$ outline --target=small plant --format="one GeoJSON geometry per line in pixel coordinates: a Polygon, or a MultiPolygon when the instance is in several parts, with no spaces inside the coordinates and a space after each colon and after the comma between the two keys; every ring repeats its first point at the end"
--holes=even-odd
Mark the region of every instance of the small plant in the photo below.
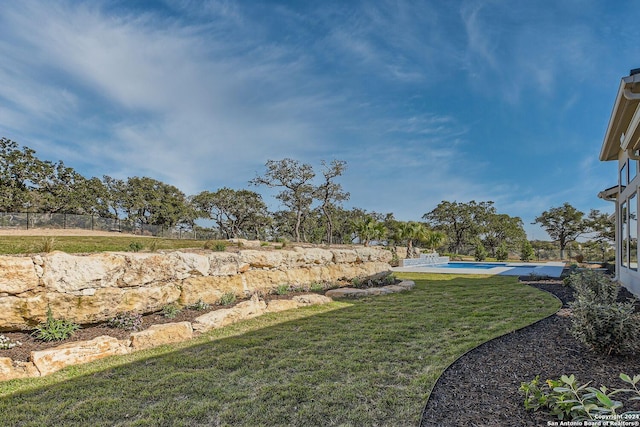
{"type": "Polygon", "coordinates": [[[0,350],[5,350],[10,349],[17,346],[21,346],[23,344],[19,341],[13,341],[9,338],[5,336],[0,334],[0,350]]]}
{"type": "Polygon", "coordinates": [[[172,319],[176,317],[181,311],[181,310],[177,304],[173,303],[166,305],[162,308],[162,313],[164,317],[172,319]]]}
{"type": "Polygon", "coordinates": [[[487,252],[483,244],[479,241],[476,244],[476,245],[474,253],[474,257],[476,261],[481,262],[485,260],[487,256],[487,252]]]}
{"type": "Polygon", "coordinates": [[[528,240],[524,240],[521,247],[521,251],[520,260],[524,262],[528,262],[534,258],[535,254],[534,250],[531,244],[528,240]]]}
{"type": "Polygon", "coordinates": [[[395,276],[393,274],[389,274],[382,279],[382,285],[385,286],[391,285],[395,284],[397,280],[395,276]]]}
{"type": "Polygon", "coordinates": [[[506,261],[508,260],[509,252],[504,242],[500,244],[496,250],[496,260],[499,261],[506,261]]]}
{"type": "Polygon", "coordinates": [[[640,381],[640,374],[632,377],[623,373],[618,377],[625,383],[631,385],[632,388],[615,389],[609,390],[605,385],[598,388],[590,387],[588,383],[579,385],[574,376],[562,375],[559,380],[548,380],[541,385],[538,375],[529,383],[523,382],[518,390],[525,395],[524,405],[525,409],[534,411],[541,410],[545,411],[561,420],[579,420],[608,419],[609,416],[623,420],[631,416],[638,417],[638,412],[627,412],[618,414],[618,410],[624,407],[623,401],[613,399],[613,395],[633,395],[626,400],[632,401],[640,399],[640,391],[637,386],[640,381]]]}
{"type": "Polygon", "coordinates": [[[137,313],[129,312],[118,313],[114,318],[109,319],[108,324],[109,327],[114,328],[128,330],[133,331],[137,331],[141,329],[142,323],[142,315],[137,313]]]}
{"type": "Polygon", "coordinates": [[[577,254],[575,257],[575,259],[578,264],[582,264],[584,261],[584,255],[582,254],[577,254]]]}
{"type": "Polygon", "coordinates": [[[53,251],[54,251],[56,242],[54,237],[43,237],[37,245],[36,244],[35,252],[42,253],[49,253],[53,251]]]}
{"type": "Polygon", "coordinates": [[[217,252],[223,252],[225,251],[227,246],[226,242],[220,241],[214,241],[208,240],[203,245],[204,249],[211,250],[217,252]]]}
{"type": "Polygon", "coordinates": [[[198,311],[204,311],[209,309],[210,307],[211,306],[200,299],[198,301],[188,306],[187,308],[198,311]]]}
{"type": "Polygon", "coordinates": [[[149,251],[154,252],[158,250],[161,242],[157,239],[150,239],[149,243],[147,247],[149,251]]]}
{"type": "Polygon", "coordinates": [[[363,284],[363,280],[360,278],[356,277],[352,279],[351,282],[352,285],[357,288],[361,287],[363,284]]]}
{"type": "Polygon", "coordinates": [[[315,292],[322,292],[324,289],[324,285],[320,283],[312,283],[310,286],[310,291],[315,292]]]}
{"type": "Polygon", "coordinates": [[[143,245],[139,242],[138,241],[134,241],[129,244],[129,250],[133,252],[138,252],[142,250],[143,249],[143,245]]]}
{"type": "Polygon", "coordinates": [[[275,293],[278,295],[287,295],[289,292],[290,294],[290,289],[289,285],[283,284],[281,284],[276,288],[275,293]]]}
{"type": "Polygon", "coordinates": [[[51,308],[49,307],[47,311],[47,318],[46,322],[38,325],[32,334],[35,338],[44,341],[60,341],[69,338],[74,332],[80,328],[80,326],[70,321],[63,319],[54,319],[51,308]]]}
{"type": "Polygon", "coordinates": [[[236,297],[235,293],[231,292],[225,292],[220,298],[218,302],[219,305],[228,305],[232,304],[236,301],[236,297]]]}

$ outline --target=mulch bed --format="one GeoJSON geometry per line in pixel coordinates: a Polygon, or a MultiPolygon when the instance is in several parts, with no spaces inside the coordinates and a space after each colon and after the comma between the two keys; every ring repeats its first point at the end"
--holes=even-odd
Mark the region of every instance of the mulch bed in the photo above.
{"type": "MultiPolygon", "coordinates": [[[[0,357],[9,357],[16,361],[29,361],[31,352],[55,347],[72,342],[90,340],[97,337],[106,335],[120,339],[127,339],[132,331],[110,327],[106,322],[101,324],[83,325],[80,330],[75,331],[71,337],[63,341],[45,342],[36,339],[28,332],[0,332],[0,334],[14,341],[18,341],[23,344],[9,349],[0,350],[0,357]]],[[[200,311],[192,309],[184,308],[173,318],[165,317],[161,312],[144,315],[142,318],[142,324],[139,330],[144,330],[155,324],[162,324],[186,321],[192,322],[198,317],[204,314],[217,309],[230,308],[243,300],[238,300],[236,303],[224,306],[218,305],[214,305],[209,309],[204,311],[200,311]]],[[[266,302],[276,299],[290,299],[297,295],[309,294],[314,292],[290,292],[284,295],[268,294],[261,296],[266,302]]]]}
{"type": "MultiPolygon", "coordinates": [[[[553,315],[532,325],[488,342],[463,355],[446,370],[435,385],[422,415],[421,426],[546,426],[548,421],[559,421],[553,416],[538,412],[529,412],[524,409],[523,403],[524,397],[518,390],[521,383],[530,381],[540,374],[540,380],[557,379],[562,375],[574,374],[580,385],[591,380],[594,387],[605,385],[609,388],[622,388],[626,386],[618,377],[621,372],[634,376],[640,373],[640,359],[637,355],[619,356],[604,356],[590,352],[569,333],[570,318],[553,315]]],[[[527,284],[554,294],[563,302],[563,309],[573,298],[573,290],[567,286],[563,286],[561,281],[540,281],[527,284]]],[[[620,293],[623,300],[632,296],[624,288],[620,293]]],[[[625,404],[625,411],[633,408],[625,404]]],[[[640,410],[640,405],[632,409],[640,410]]]]}

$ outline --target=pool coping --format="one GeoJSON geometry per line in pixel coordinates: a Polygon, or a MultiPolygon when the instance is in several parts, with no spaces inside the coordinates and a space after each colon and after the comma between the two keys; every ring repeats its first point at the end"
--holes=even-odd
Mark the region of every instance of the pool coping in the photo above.
{"type": "Polygon", "coordinates": [[[518,276],[524,276],[533,274],[543,276],[558,278],[560,277],[565,266],[564,262],[526,263],[521,263],[508,263],[504,266],[498,266],[486,269],[468,268],[439,268],[436,266],[431,266],[423,265],[403,267],[393,267],[391,271],[398,272],[418,272],[448,274],[470,274],[518,276]]]}

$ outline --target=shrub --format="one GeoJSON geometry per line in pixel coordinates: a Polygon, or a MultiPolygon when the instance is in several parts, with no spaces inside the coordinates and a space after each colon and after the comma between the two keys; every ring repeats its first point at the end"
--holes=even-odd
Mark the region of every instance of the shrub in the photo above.
{"type": "Polygon", "coordinates": [[[227,246],[226,242],[220,241],[214,241],[208,240],[203,245],[204,249],[210,250],[218,252],[223,252],[226,250],[226,246],[227,246]]]}
{"type": "Polygon", "coordinates": [[[164,317],[169,318],[171,319],[176,317],[181,311],[177,304],[173,303],[166,305],[162,308],[162,313],[164,317]]]}
{"type": "Polygon", "coordinates": [[[531,244],[528,240],[524,240],[521,247],[521,253],[520,260],[526,262],[532,260],[535,254],[533,248],[531,244]]]}
{"type": "Polygon", "coordinates": [[[148,246],[147,246],[149,251],[153,252],[157,251],[160,245],[160,241],[157,239],[150,239],[148,246]]]}
{"type": "Polygon", "coordinates": [[[503,243],[499,245],[499,246],[496,250],[496,260],[499,261],[506,261],[508,258],[509,252],[505,244],[503,243]]]}
{"type": "Polygon", "coordinates": [[[324,285],[320,283],[312,283],[310,287],[310,291],[315,292],[322,292],[324,289],[324,285]]]}
{"type": "Polygon", "coordinates": [[[140,330],[142,323],[142,315],[137,313],[129,312],[118,313],[114,318],[109,319],[108,324],[109,327],[114,328],[127,330],[136,331],[140,330]]]}
{"type": "Polygon", "coordinates": [[[35,252],[42,253],[48,253],[52,252],[55,248],[55,238],[53,237],[43,237],[40,241],[36,248],[35,252]]]}
{"type": "Polygon", "coordinates": [[[201,311],[208,310],[211,306],[200,299],[198,301],[193,304],[188,306],[187,308],[198,311],[201,311]]]}
{"type": "Polygon", "coordinates": [[[485,260],[487,256],[487,252],[484,246],[481,242],[477,242],[474,253],[474,256],[475,260],[480,262],[485,260]]]}
{"type": "Polygon", "coordinates": [[[219,305],[228,305],[232,304],[236,301],[236,297],[235,293],[231,292],[225,292],[220,298],[218,302],[219,305]]]}
{"type": "MultiPolygon", "coordinates": [[[[568,376],[564,375],[558,380],[548,380],[541,385],[538,375],[529,383],[523,382],[518,390],[525,395],[524,403],[525,409],[534,411],[544,410],[562,420],[569,419],[574,420],[603,419],[602,415],[609,415],[617,417],[621,420],[627,419],[627,416],[637,416],[638,412],[628,412],[619,414],[616,412],[624,406],[624,402],[611,398],[615,395],[632,395],[626,399],[631,401],[640,399],[640,391],[638,387],[640,380],[640,374],[632,377],[623,373],[618,377],[633,388],[614,389],[610,391],[607,387],[602,386],[598,389],[589,386],[589,382],[580,386],[573,375],[568,376]]],[[[609,425],[604,423],[599,425],[609,425]]]]}
{"type": "Polygon", "coordinates": [[[290,292],[290,288],[289,285],[283,284],[281,284],[276,288],[275,293],[278,295],[285,295],[289,293],[290,292]]]}
{"type": "Polygon", "coordinates": [[[584,262],[584,255],[582,254],[577,254],[575,257],[576,262],[580,264],[584,262]]]}
{"type": "Polygon", "coordinates": [[[633,302],[617,302],[619,285],[612,283],[607,277],[600,273],[591,271],[584,271],[570,275],[568,280],[569,284],[575,291],[575,300],[569,305],[572,310],[571,323],[571,334],[591,350],[606,354],[620,354],[628,352],[640,351],[640,316],[636,314],[633,302]]]}
{"type": "Polygon", "coordinates": [[[74,332],[80,328],[80,326],[70,321],[63,319],[54,319],[50,306],[47,311],[47,321],[37,326],[32,334],[35,338],[44,341],[60,341],[69,338],[74,332]]]}
{"type": "Polygon", "coordinates": [[[9,338],[3,335],[0,335],[0,350],[3,350],[10,349],[17,346],[21,346],[23,344],[19,341],[13,341],[9,338]]]}
{"type": "Polygon", "coordinates": [[[138,252],[143,249],[143,245],[139,242],[138,241],[134,241],[129,244],[129,250],[133,252],[138,252]]]}

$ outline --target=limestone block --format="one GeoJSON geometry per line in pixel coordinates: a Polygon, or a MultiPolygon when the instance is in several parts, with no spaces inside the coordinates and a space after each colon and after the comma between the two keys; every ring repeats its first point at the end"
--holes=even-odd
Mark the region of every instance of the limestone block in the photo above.
{"type": "Polygon", "coordinates": [[[244,269],[248,269],[249,265],[246,263],[240,261],[240,254],[223,252],[213,252],[206,255],[210,265],[208,275],[218,276],[225,275],[233,275],[237,274],[244,269]]]}
{"type": "Polygon", "coordinates": [[[352,298],[363,297],[368,295],[367,291],[362,289],[348,288],[339,288],[337,289],[333,289],[326,292],[325,296],[332,298],[352,298]]]}
{"type": "Polygon", "coordinates": [[[68,366],[81,364],[89,362],[113,355],[121,355],[129,353],[130,349],[124,344],[116,338],[107,336],[101,336],[88,341],[73,342],[49,349],[36,351],[31,352],[31,359],[41,375],[48,375],[61,369],[68,366]]]}
{"type": "Polygon", "coordinates": [[[240,251],[240,261],[248,264],[253,268],[281,268],[283,265],[283,254],[279,251],[269,251],[247,250],[240,251]]]}
{"type": "Polygon", "coordinates": [[[268,292],[280,285],[289,283],[289,277],[285,271],[277,270],[249,270],[241,275],[244,290],[250,293],[254,293],[256,291],[263,291],[268,292]]]}
{"type": "Polygon", "coordinates": [[[258,295],[254,295],[250,300],[242,302],[231,308],[216,310],[196,318],[193,323],[193,330],[199,332],[205,332],[209,330],[222,327],[246,319],[253,318],[265,313],[267,306],[265,302],[258,299],[258,295]]]}
{"type": "Polygon", "coordinates": [[[117,281],[126,267],[124,258],[118,254],[110,253],[102,253],[87,255],[72,255],[62,252],[55,251],[43,257],[43,267],[42,280],[47,290],[68,293],[79,293],[82,289],[91,288],[99,288],[116,286],[117,281]]]}
{"type": "Polygon", "coordinates": [[[122,286],[128,287],[139,286],[144,286],[149,284],[166,282],[183,279],[187,277],[183,269],[179,271],[175,270],[174,258],[169,257],[165,254],[145,253],[133,253],[125,255],[128,266],[121,278],[122,286]]]}
{"type": "Polygon", "coordinates": [[[333,253],[327,250],[319,248],[307,248],[295,247],[294,251],[300,253],[303,260],[306,265],[321,264],[327,264],[333,261],[333,253]]]}
{"type": "Polygon", "coordinates": [[[182,282],[179,302],[184,305],[190,305],[196,303],[199,299],[206,303],[212,304],[217,303],[224,293],[232,292],[237,296],[243,295],[244,290],[242,282],[242,278],[238,275],[232,276],[215,276],[193,277],[187,279],[182,282]]]}
{"type": "Polygon", "coordinates": [[[167,344],[180,342],[188,340],[193,337],[193,331],[191,322],[182,322],[153,325],[146,330],[130,333],[130,339],[131,347],[135,350],[145,349],[167,344]]]}
{"type": "Polygon", "coordinates": [[[332,302],[332,300],[330,297],[316,294],[307,294],[303,295],[294,296],[292,299],[301,305],[305,306],[310,305],[320,305],[332,302]]]}
{"type": "Polygon", "coordinates": [[[388,285],[383,288],[387,289],[392,292],[400,292],[408,290],[405,286],[393,285],[388,285]]]}
{"type": "Polygon", "coordinates": [[[331,249],[331,253],[333,254],[333,263],[355,263],[358,259],[357,255],[355,251],[351,249],[331,249]]]}
{"type": "Polygon", "coordinates": [[[168,256],[175,262],[176,278],[183,279],[192,276],[207,276],[211,267],[209,259],[206,255],[176,251],[171,253],[168,256]]]}
{"type": "Polygon", "coordinates": [[[11,294],[20,294],[36,288],[40,285],[33,260],[29,257],[0,256],[0,292],[11,294]]]}
{"type": "Polygon", "coordinates": [[[12,359],[7,357],[0,357],[0,381],[4,381],[14,379],[35,377],[40,376],[40,372],[36,369],[35,365],[31,362],[12,361],[12,359]]]}
{"type": "Polygon", "coordinates": [[[397,284],[397,286],[403,287],[406,290],[410,290],[414,288],[415,287],[415,283],[414,281],[404,280],[397,284]]]}
{"type": "Polygon", "coordinates": [[[30,296],[23,295],[19,296],[10,296],[0,297],[0,331],[25,330],[31,329],[46,318],[47,300],[44,292],[30,296]]]}
{"type": "Polygon", "coordinates": [[[377,288],[370,288],[366,290],[369,295],[384,295],[394,293],[394,291],[385,287],[381,287],[377,288]]]}
{"type": "Polygon", "coordinates": [[[293,300],[270,300],[267,304],[266,312],[270,313],[271,312],[277,312],[284,311],[297,308],[303,305],[297,301],[293,300]]]}

